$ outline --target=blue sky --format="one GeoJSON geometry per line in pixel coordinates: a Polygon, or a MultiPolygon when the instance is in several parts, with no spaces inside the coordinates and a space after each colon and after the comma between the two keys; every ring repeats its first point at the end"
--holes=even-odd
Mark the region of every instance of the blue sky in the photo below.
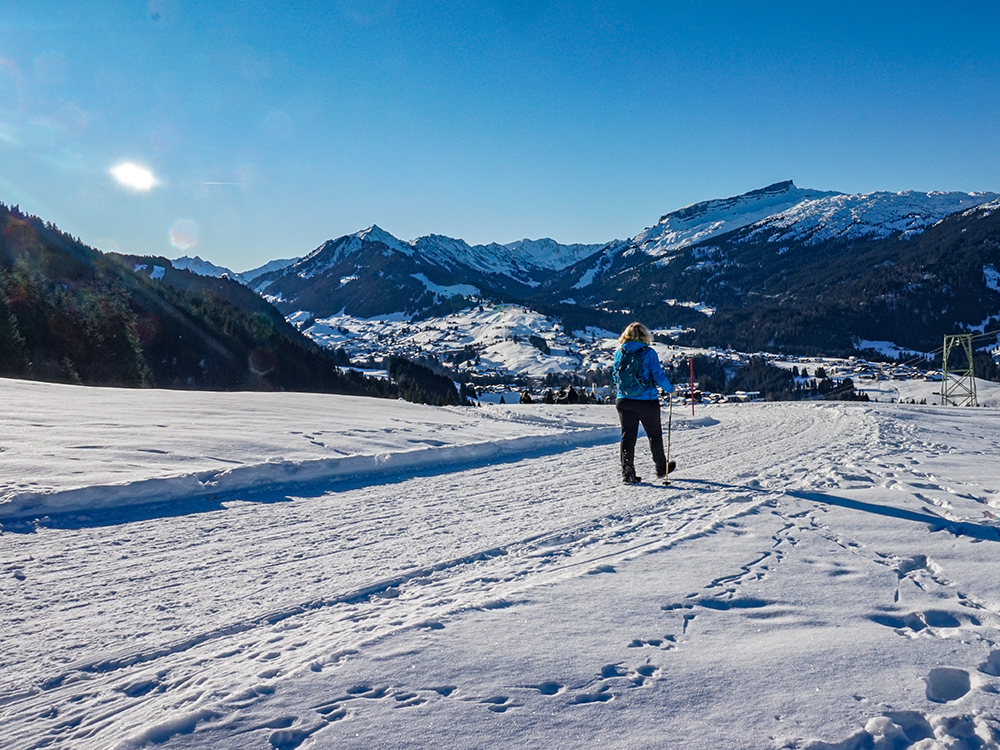
{"type": "Polygon", "coordinates": [[[1000,191],[1000,151],[996,144],[996,117],[1000,110],[1000,7],[995,1],[954,4],[899,2],[612,2],[343,0],[286,4],[226,0],[3,0],[0,16],[0,201],[40,216],[99,249],[174,257],[195,254],[240,272],[276,258],[303,255],[328,239],[376,224],[404,240],[434,232],[476,243],[548,236],[562,242],[601,242],[635,235],[668,211],[705,199],[726,197],[791,178],[801,187],[848,192],[940,190],[1000,191]]]}

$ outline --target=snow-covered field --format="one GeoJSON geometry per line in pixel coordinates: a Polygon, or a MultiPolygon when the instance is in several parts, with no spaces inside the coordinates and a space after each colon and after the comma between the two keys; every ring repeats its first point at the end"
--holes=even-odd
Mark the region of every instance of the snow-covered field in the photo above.
{"type": "MultiPolygon", "coordinates": [[[[550,373],[569,375],[580,374],[610,367],[618,334],[595,328],[567,333],[559,322],[541,314],[516,305],[498,305],[485,308],[470,308],[442,317],[418,321],[390,318],[361,319],[343,315],[313,321],[303,332],[321,346],[332,348],[344,348],[353,359],[384,358],[387,353],[415,357],[429,353],[443,360],[450,360],[467,348],[474,350],[476,355],[456,366],[465,375],[524,375],[541,378],[550,373]],[[531,342],[532,336],[545,343],[548,351],[544,352],[531,342]]],[[[311,312],[301,311],[289,316],[289,321],[300,326],[312,320],[311,312]]]]}
{"type": "MultiPolygon", "coordinates": [[[[524,406],[444,408],[344,397],[295,394],[213,394],[80,388],[0,380],[0,733],[7,748],[592,748],[997,748],[1000,741],[1000,475],[1000,411],[896,404],[738,404],[674,410],[671,450],[681,466],[670,485],[623,486],[617,482],[617,427],[612,406],[524,406]]],[[[641,474],[653,468],[643,444],[639,445],[641,474]]]]}

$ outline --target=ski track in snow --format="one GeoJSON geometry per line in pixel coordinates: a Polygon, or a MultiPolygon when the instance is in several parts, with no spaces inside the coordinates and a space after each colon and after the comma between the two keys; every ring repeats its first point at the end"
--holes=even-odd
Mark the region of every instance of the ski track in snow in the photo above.
{"type": "MultiPolygon", "coordinates": [[[[493,715],[555,701],[564,707],[606,703],[624,691],[653,686],[666,675],[652,655],[697,646],[700,623],[710,616],[734,615],[775,620],[805,617],[800,608],[759,597],[749,590],[768,580],[805,538],[842,550],[834,562],[816,558],[817,576],[836,580],[876,569],[892,572],[897,582],[870,620],[904,638],[965,638],[993,651],[981,674],[1000,674],[999,604],[960,591],[942,565],[925,555],[902,557],[841,533],[827,518],[843,510],[808,498],[872,489],[911,494],[946,528],[949,523],[978,523],[953,509],[954,497],[1000,508],[1000,487],[965,486],[933,475],[933,461],[950,447],[924,438],[916,421],[858,406],[812,406],[800,409],[729,409],[719,421],[709,417],[677,424],[673,441],[682,466],[669,487],[616,485],[617,444],[593,445],[493,464],[444,466],[431,476],[390,476],[335,489],[303,484],[293,495],[275,490],[247,500],[232,494],[222,510],[173,517],[168,525],[150,520],[75,529],[38,528],[34,534],[5,534],[4,576],[20,573],[25,584],[5,597],[4,642],[59,643],[52,651],[31,648],[4,653],[0,716],[9,748],[136,747],[214,732],[231,739],[252,734],[258,747],[295,748],[322,739],[343,720],[382,703],[401,709],[448,700],[474,702],[493,715]],[[430,685],[418,674],[408,684],[346,684],[326,701],[262,721],[260,715],[289,681],[319,675],[388,647],[402,633],[443,631],[470,613],[514,608],[538,589],[585,576],[610,574],[634,561],[707,535],[732,532],[744,518],[770,514],[779,525],[767,549],[677,601],[664,601],[660,609],[677,624],[669,633],[638,633],[627,645],[637,656],[631,663],[595,664],[592,680],[571,682],[561,677],[479,694],[448,684],[430,685]],[[926,606],[908,611],[900,602],[900,589],[926,593],[926,606]]],[[[944,665],[927,675],[927,698],[946,704],[978,688],[969,671],[944,665]]],[[[897,715],[892,720],[916,737],[943,724],[931,715],[897,715]]],[[[983,456],[1000,453],[995,432],[983,431],[983,456]]],[[[792,738],[786,747],[853,747],[792,738]]],[[[976,429],[957,414],[954,430],[976,429]]],[[[860,730],[875,738],[880,724],[860,730]]],[[[642,440],[638,456],[649,459],[642,440]]]]}

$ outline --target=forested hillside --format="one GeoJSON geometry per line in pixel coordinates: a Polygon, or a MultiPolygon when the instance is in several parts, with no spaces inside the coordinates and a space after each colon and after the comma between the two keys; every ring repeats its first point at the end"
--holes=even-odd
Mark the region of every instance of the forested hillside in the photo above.
{"type": "Polygon", "coordinates": [[[684,263],[669,271],[693,286],[689,292],[697,298],[707,298],[716,305],[715,315],[701,321],[686,343],[729,346],[746,351],[764,350],[835,354],[851,354],[855,340],[890,340],[901,346],[929,352],[940,346],[943,334],[961,333],[990,322],[1000,312],[1000,290],[986,277],[1000,267],[1000,211],[974,210],[953,214],[914,238],[895,236],[886,239],[849,242],[832,240],[812,245],[804,243],[781,245],[768,233],[742,230],[703,246],[692,247],[684,263]],[[714,260],[714,264],[698,261],[706,257],[714,260]]]}
{"type": "MultiPolygon", "coordinates": [[[[166,259],[127,257],[101,253],[40,219],[0,205],[0,376],[92,385],[233,390],[296,390],[393,397],[403,395],[395,384],[340,370],[337,365],[349,364],[344,353],[321,349],[293,328],[272,305],[233,280],[207,278],[172,268],[166,259]]],[[[407,398],[451,404],[458,400],[451,382],[429,389],[407,389],[407,398]]]]}

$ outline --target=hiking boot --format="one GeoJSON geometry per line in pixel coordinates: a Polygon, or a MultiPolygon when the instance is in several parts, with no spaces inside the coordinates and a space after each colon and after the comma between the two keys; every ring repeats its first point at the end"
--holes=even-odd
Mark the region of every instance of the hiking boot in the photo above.
{"type": "Polygon", "coordinates": [[[632,470],[623,470],[622,478],[623,484],[636,484],[641,482],[641,477],[636,476],[634,469],[632,470]]]}
{"type": "Polygon", "coordinates": [[[656,475],[658,479],[664,479],[668,474],[673,472],[676,468],[676,461],[671,460],[668,465],[666,471],[657,471],[656,475]]]}

